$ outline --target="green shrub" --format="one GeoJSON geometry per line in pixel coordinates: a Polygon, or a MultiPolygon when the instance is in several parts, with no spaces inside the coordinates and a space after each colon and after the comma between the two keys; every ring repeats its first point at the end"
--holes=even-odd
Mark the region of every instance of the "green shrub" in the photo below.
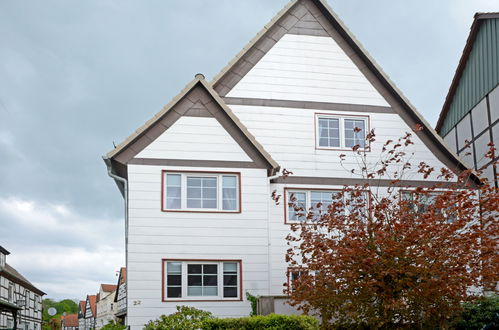
{"type": "Polygon", "coordinates": [[[287,315],[271,314],[266,316],[255,316],[238,318],[210,319],[205,320],[202,327],[203,330],[281,330],[314,330],[319,329],[319,325],[318,320],[310,316],[298,315],[287,315]]]}
{"type": "Polygon", "coordinates": [[[200,310],[192,307],[184,306],[176,306],[177,312],[166,316],[162,315],[158,320],[148,322],[144,329],[147,330],[183,330],[198,329],[202,328],[203,322],[212,318],[214,318],[210,312],[200,310]]]}
{"type": "Polygon", "coordinates": [[[492,325],[491,329],[495,329],[499,328],[499,296],[497,295],[491,297],[483,298],[473,303],[468,303],[464,305],[464,310],[454,324],[453,328],[457,330],[465,329],[469,330],[480,329],[487,325],[492,325]]]}
{"type": "Polygon", "coordinates": [[[128,327],[126,326],[121,324],[121,323],[113,321],[109,321],[109,323],[105,325],[100,329],[103,330],[124,330],[128,327]]]}

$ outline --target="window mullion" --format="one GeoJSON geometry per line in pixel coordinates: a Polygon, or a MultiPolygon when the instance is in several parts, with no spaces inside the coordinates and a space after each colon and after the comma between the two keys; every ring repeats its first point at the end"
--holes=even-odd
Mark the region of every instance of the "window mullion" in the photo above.
{"type": "Polygon", "coordinates": [[[222,182],[222,177],[223,176],[219,175],[217,177],[217,188],[216,186],[217,192],[217,210],[221,210],[222,208],[222,194],[223,196],[222,189],[223,191],[222,182]]]}
{"type": "Polygon", "coordinates": [[[187,263],[183,262],[181,264],[181,279],[182,291],[181,289],[182,295],[181,293],[182,298],[188,297],[187,296],[187,263]]]}
{"type": "Polygon", "coordinates": [[[181,188],[180,186],[181,194],[181,209],[186,209],[186,204],[187,206],[186,200],[187,192],[186,194],[187,189],[187,185],[186,183],[187,181],[186,176],[185,174],[181,174],[181,188]]]}
{"type": "Polygon", "coordinates": [[[218,290],[217,288],[218,293],[218,297],[219,299],[223,299],[224,298],[223,293],[223,262],[220,262],[219,261],[217,270],[218,270],[217,278],[217,282],[218,290]]]}
{"type": "Polygon", "coordinates": [[[344,149],[346,144],[345,145],[344,136],[344,118],[339,118],[339,134],[340,144],[340,148],[344,149]]]}

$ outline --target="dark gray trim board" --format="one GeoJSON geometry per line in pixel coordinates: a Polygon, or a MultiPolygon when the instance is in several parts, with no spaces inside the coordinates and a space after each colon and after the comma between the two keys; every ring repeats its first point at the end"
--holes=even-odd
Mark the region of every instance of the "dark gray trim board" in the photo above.
{"type": "Polygon", "coordinates": [[[228,97],[224,97],[223,99],[226,104],[231,105],[238,105],[259,106],[272,107],[291,108],[317,110],[328,110],[349,111],[375,113],[397,113],[390,107],[366,105],[321,102],[305,101],[298,101],[284,100],[270,99],[250,98],[228,97]]]}
{"type": "Polygon", "coordinates": [[[208,167],[231,168],[260,168],[265,169],[265,166],[259,166],[255,162],[235,161],[229,161],[207,160],[194,160],[172,159],[141,158],[133,158],[127,164],[142,165],[171,166],[201,167],[208,167]]]}
{"type": "Polygon", "coordinates": [[[440,184],[443,187],[451,185],[452,183],[436,181],[401,180],[395,185],[393,184],[393,180],[385,179],[373,179],[369,180],[360,178],[345,178],[323,177],[290,176],[286,177],[281,176],[272,180],[271,183],[292,184],[323,185],[338,186],[346,186],[362,185],[368,183],[373,186],[390,187],[433,187],[440,184]]]}

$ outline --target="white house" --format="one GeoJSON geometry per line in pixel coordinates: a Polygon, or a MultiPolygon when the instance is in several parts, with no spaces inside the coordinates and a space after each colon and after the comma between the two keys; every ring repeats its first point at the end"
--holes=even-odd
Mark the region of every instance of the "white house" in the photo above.
{"type": "Polygon", "coordinates": [[[127,303],[126,294],[127,290],[126,289],[126,267],[121,267],[118,279],[115,297],[114,301],[116,305],[115,312],[115,318],[122,324],[126,324],[127,303]]]}
{"type": "Polygon", "coordinates": [[[78,318],[78,326],[80,330],[84,330],[85,328],[85,319],[86,305],[86,301],[79,301],[78,318]]]}
{"type": "Polygon", "coordinates": [[[111,321],[115,321],[115,317],[114,315],[116,311],[115,301],[116,291],[116,285],[110,284],[101,284],[99,290],[97,297],[96,308],[96,329],[100,329],[111,321]]]}
{"type": "Polygon", "coordinates": [[[78,314],[74,313],[76,314],[69,314],[61,316],[61,330],[79,330],[79,323],[78,314]]]}
{"type": "Polygon", "coordinates": [[[42,314],[42,296],[46,294],[36,287],[15,269],[6,262],[7,256],[11,253],[0,245],[0,329],[12,328],[16,328],[24,330],[41,330],[42,314]]]}
{"type": "Polygon", "coordinates": [[[95,329],[96,327],[96,295],[87,295],[85,303],[84,322],[84,326],[85,327],[80,330],[88,330],[95,329]]]}
{"type": "MultiPolygon", "coordinates": [[[[285,238],[289,232],[289,223],[300,220],[285,204],[292,192],[306,206],[317,200],[326,200],[332,191],[346,185],[366,182],[339,166],[339,154],[346,154],[346,164],[354,166],[355,161],[351,146],[362,143],[366,130],[375,129],[378,141],[368,146],[368,161],[377,161],[385,140],[399,138],[418,124],[424,128],[415,133],[414,144],[408,147],[414,164],[424,161],[435,167],[445,166],[458,171],[466,168],[389,79],[323,0],[293,0],[257,34],[255,38],[209,83],[199,73],[172,101],[122,143],[104,157],[110,175],[116,182],[125,199],[126,211],[127,324],[138,330],[148,321],[173,312],[178,304],[194,306],[222,317],[244,316],[250,314],[250,305],[245,296],[246,292],[261,296],[282,296],[288,270],[284,257],[287,248],[285,238]],[[273,191],[285,198],[277,206],[270,196],[273,191]],[[293,175],[284,177],[281,169],[292,171],[293,175]]],[[[422,184],[422,175],[413,173],[399,184],[409,188],[422,184]]],[[[387,188],[392,181],[387,176],[378,182],[387,188]]],[[[275,312],[283,312],[281,305],[275,304],[275,312]]],[[[425,183],[437,180],[433,175],[425,183]]]]}

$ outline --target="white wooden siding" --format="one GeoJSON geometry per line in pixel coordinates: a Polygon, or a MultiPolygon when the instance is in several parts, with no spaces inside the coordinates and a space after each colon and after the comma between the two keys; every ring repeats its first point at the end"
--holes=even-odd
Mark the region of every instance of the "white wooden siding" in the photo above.
{"type": "MultiPolygon", "coordinates": [[[[316,149],[314,120],[317,113],[337,115],[350,115],[369,116],[369,125],[371,129],[375,129],[376,141],[371,147],[372,151],[367,153],[367,158],[370,163],[374,164],[379,161],[382,145],[388,140],[396,140],[412,130],[397,114],[387,113],[371,113],[336,111],[254,106],[230,105],[231,108],[241,121],[278,163],[284,168],[293,172],[295,176],[352,178],[359,177],[350,173],[351,168],[359,170],[358,159],[351,150],[330,150],[316,149]],[[339,154],[345,154],[344,169],[340,164],[339,154]]],[[[415,166],[422,161],[438,169],[444,166],[418,137],[413,135],[414,144],[406,148],[407,158],[415,166]]],[[[417,180],[422,178],[415,170],[403,178],[407,180],[417,180]]],[[[437,180],[435,173],[430,179],[437,180]]],[[[391,173],[395,172],[395,167],[391,167],[391,173]]]]}
{"type": "Polygon", "coordinates": [[[292,100],[372,105],[389,106],[385,100],[332,38],[326,37],[286,34],[274,46],[238,83],[226,96],[235,97],[292,100]]]}
{"type": "Polygon", "coordinates": [[[128,165],[129,189],[129,231],[127,277],[128,323],[133,329],[140,328],[151,319],[174,312],[178,302],[161,302],[162,259],[242,259],[243,301],[205,302],[182,302],[182,304],[210,311],[218,316],[225,317],[249,315],[251,308],[244,295],[248,291],[255,295],[264,295],[269,293],[269,283],[268,258],[269,254],[268,237],[268,217],[269,195],[267,174],[265,169],[245,169],[229,168],[222,171],[241,172],[242,213],[211,213],[161,212],[161,170],[213,171],[213,168],[173,167],[138,165],[128,165]]]}
{"type": "Polygon", "coordinates": [[[231,136],[226,131],[215,118],[199,117],[181,117],[168,129],[135,157],[142,158],[181,159],[197,160],[195,159],[210,160],[235,161],[252,161],[248,156],[231,136]]]}

